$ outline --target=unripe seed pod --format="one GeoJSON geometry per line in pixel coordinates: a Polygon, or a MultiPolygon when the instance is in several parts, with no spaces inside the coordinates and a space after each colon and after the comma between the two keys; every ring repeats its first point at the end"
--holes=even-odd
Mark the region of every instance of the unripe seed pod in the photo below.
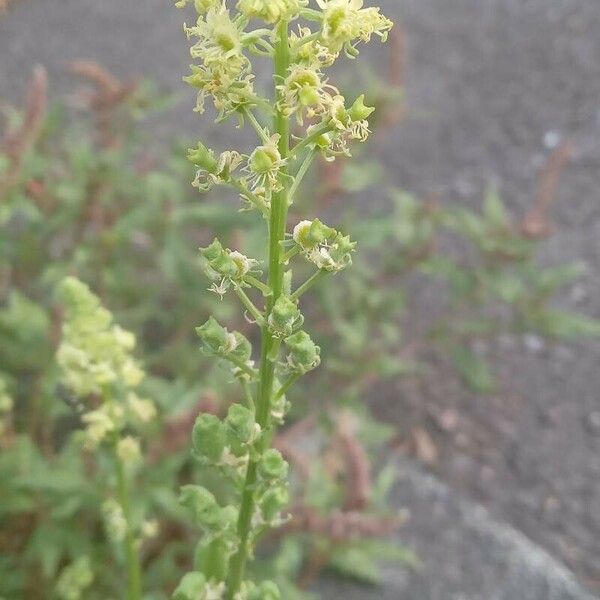
{"type": "Polygon", "coordinates": [[[209,262],[210,267],[218,274],[224,277],[235,278],[238,273],[239,269],[238,265],[234,259],[230,255],[230,254],[224,251],[217,257],[209,262]]]}
{"type": "Polygon", "coordinates": [[[197,417],[193,430],[192,435],[193,446],[196,453],[200,456],[205,457],[213,462],[218,462],[222,456],[226,445],[226,438],[225,427],[217,416],[210,414],[202,414],[197,417]]]}
{"type": "Polygon", "coordinates": [[[219,240],[216,237],[209,246],[205,248],[201,248],[200,251],[202,255],[206,260],[210,262],[217,259],[224,251],[224,250],[219,240]]]}
{"type": "Polygon", "coordinates": [[[267,490],[261,499],[260,506],[263,517],[266,522],[270,522],[276,518],[284,507],[289,503],[290,497],[287,487],[279,486],[267,490]]]}
{"type": "Polygon", "coordinates": [[[366,119],[375,111],[375,107],[369,107],[364,104],[364,94],[363,94],[357,98],[351,108],[349,109],[348,113],[350,117],[353,122],[361,121],[366,119]]]}
{"type": "Polygon", "coordinates": [[[286,338],[285,343],[289,351],[288,360],[289,364],[294,368],[304,372],[315,368],[320,363],[320,348],[316,346],[308,334],[304,331],[300,331],[295,334],[286,338]]]}
{"type": "Polygon", "coordinates": [[[293,237],[294,241],[304,249],[311,249],[325,242],[336,234],[335,230],[327,226],[318,219],[311,221],[302,221],[294,228],[293,237]]]}
{"type": "Polygon", "coordinates": [[[172,600],[196,600],[204,595],[207,583],[205,575],[200,572],[190,572],[185,575],[173,593],[172,600]]]}
{"type": "Polygon", "coordinates": [[[264,452],[261,458],[258,466],[260,475],[265,479],[272,480],[282,479],[286,477],[289,469],[288,463],[283,458],[281,454],[278,450],[271,448],[264,452]]]}
{"type": "Polygon", "coordinates": [[[197,545],[194,558],[195,568],[206,576],[209,580],[222,581],[226,578],[228,572],[230,553],[228,544],[222,536],[214,539],[208,544],[201,542],[197,545]]]}
{"type": "Polygon", "coordinates": [[[247,596],[247,600],[281,600],[281,595],[279,590],[276,584],[271,581],[264,581],[256,588],[250,590],[247,596]]]}
{"type": "Polygon", "coordinates": [[[230,335],[224,327],[223,327],[211,316],[204,325],[196,328],[196,333],[200,338],[212,351],[217,352],[222,351],[231,345],[230,335]]]}
{"type": "Polygon", "coordinates": [[[203,487],[194,485],[186,485],[181,488],[180,503],[190,509],[193,513],[199,525],[212,529],[219,524],[221,517],[221,509],[212,493],[203,487]]]}
{"type": "Polygon", "coordinates": [[[301,314],[296,303],[287,296],[283,295],[277,299],[268,319],[269,327],[275,335],[285,336],[291,334],[295,326],[301,318],[301,314]]]}
{"type": "Polygon", "coordinates": [[[218,163],[214,156],[214,152],[199,142],[197,148],[192,149],[188,149],[188,159],[196,166],[210,173],[215,173],[217,170],[218,163]]]}
{"type": "Polygon", "coordinates": [[[229,409],[225,421],[228,433],[236,440],[242,443],[246,444],[251,442],[255,439],[257,430],[253,412],[247,408],[239,404],[233,404],[229,409]]]}
{"type": "Polygon", "coordinates": [[[247,338],[242,334],[236,331],[232,333],[235,339],[235,347],[231,351],[231,355],[239,359],[245,363],[250,359],[252,352],[252,348],[251,344],[247,338]]]}
{"type": "Polygon", "coordinates": [[[250,158],[250,168],[253,172],[261,174],[263,173],[267,173],[275,168],[280,158],[276,153],[265,147],[258,147],[252,154],[250,158]]]}

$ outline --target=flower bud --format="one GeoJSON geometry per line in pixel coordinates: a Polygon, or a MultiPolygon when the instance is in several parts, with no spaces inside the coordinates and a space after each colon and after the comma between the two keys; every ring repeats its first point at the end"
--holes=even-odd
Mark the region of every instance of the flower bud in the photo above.
{"type": "Polygon", "coordinates": [[[271,448],[264,452],[260,460],[258,467],[260,475],[265,479],[272,480],[282,479],[287,476],[289,467],[287,462],[283,458],[281,454],[278,450],[271,448]]]}
{"type": "Polygon", "coordinates": [[[289,352],[287,359],[290,367],[302,373],[309,371],[317,367],[320,363],[320,348],[316,346],[308,334],[304,331],[300,331],[284,340],[289,352]]]}
{"type": "Polygon", "coordinates": [[[364,94],[363,94],[357,98],[352,106],[349,110],[348,113],[350,117],[353,122],[365,120],[375,111],[375,107],[369,107],[364,104],[364,94]]]}
{"type": "Polygon", "coordinates": [[[234,404],[230,406],[225,422],[228,434],[237,441],[243,444],[248,444],[252,442],[256,439],[257,431],[257,426],[253,412],[247,408],[239,404],[234,404]]]}
{"type": "Polygon", "coordinates": [[[200,572],[190,572],[183,577],[178,586],[173,593],[172,600],[197,600],[204,597],[207,585],[206,576],[200,572]]]}
{"type": "Polygon", "coordinates": [[[215,463],[221,459],[226,445],[226,439],[224,425],[215,415],[209,414],[202,414],[197,417],[192,434],[193,448],[197,455],[206,458],[215,463]]]}
{"type": "Polygon", "coordinates": [[[196,166],[210,173],[215,173],[217,170],[218,163],[212,150],[210,150],[199,141],[197,148],[188,149],[187,158],[196,166]]]}
{"type": "Polygon", "coordinates": [[[289,503],[290,497],[287,487],[278,486],[273,488],[268,489],[262,497],[260,503],[261,512],[264,520],[268,523],[276,519],[279,515],[282,509],[289,503]]]}

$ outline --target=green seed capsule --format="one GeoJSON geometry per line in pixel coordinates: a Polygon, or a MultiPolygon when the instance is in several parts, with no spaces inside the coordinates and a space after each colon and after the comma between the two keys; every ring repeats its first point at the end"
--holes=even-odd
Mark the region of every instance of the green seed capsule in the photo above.
{"type": "Polygon", "coordinates": [[[215,272],[224,277],[235,278],[238,273],[239,269],[238,265],[234,259],[230,257],[229,253],[223,252],[218,256],[209,262],[210,266],[215,272]]]}
{"type": "Polygon", "coordinates": [[[236,342],[235,348],[231,351],[231,355],[237,358],[245,363],[251,358],[252,350],[251,344],[247,338],[236,330],[233,334],[236,342]]]}
{"type": "Polygon", "coordinates": [[[224,251],[223,247],[219,240],[215,238],[213,242],[209,246],[205,248],[201,248],[200,251],[202,255],[206,260],[210,262],[218,258],[224,251]]]}
{"type": "Polygon", "coordinates": [[[225,421],[227,428],[228,434],[237,441],[246,444],[251,442],[255,439],[256,433],[256,429],[255,418],[253,412],[247,408],[239,404],[233,404],[229,409],[225,421]]]}
{"type": "Polygon", "coordinates": [[[197,546],[194,559],[195,568],[206,576],[210,580],[221,581],[225,579],[228,571],[230,555],[229,547],[223,537],[217,537],[207,544],[201,541],[197,546]]]}
{"type": "Polygon", "coordinates": [[[250,590],[247,596],[248,600],[281,600],[281,595],[279,590],[276,584],[270,581],[265,581],[260,584],[256,589],[250,590]]]}
{"type": "Polygon", "coordinates": [[[202,486],[186,485],[181,488],[180,499],[180,503],[190,509],[193,513],[198,524],[207,528],[212,529],[219,524],[221,517],[221,510],[212,493],[202,486]]]}
{"type": "Polygon", "coordinates": [[[287,296],[281,295],[277,300],[269,316],[268,322],[272,333],[281,336],[289,335],[293,330],[295,325],[301,318],[301,314],[296,303],[287,296]]]}
{"type": "Polygon", "coordinates": [[[198,143],[197,148],[192,149],[188,149],[188,159],[195,165],[200,168],[201,168],[210,173],[214,173],[217,171],[218,163],[214,156],[214,152],[205,147],[202,143],[198,143]]]}
{"type": "Polygon", "coordinates": [[[229,335],[226,329],[223,327],[211,316],[205,324],[200,327],[196,328],[196,333],[201,339],[212,351],[217,352],[228,347],[230,342],[229,335]]]}
{"type": "Polygon", "coordinates": [[[285,343],[289,351],[288,360],[291,366],[301,371],[305,371],[315,368],[319,363],[320,348],[316,346],[308,334],[304,331],[300,331],[295,334],[286,338],[285,343]]]}
{"type": "Polygon", "coordinates": [[[218,462],[222,456],[226,445],[226,440],[225,427],[217,416],[210,414],[202,414],[197,417],[193,430],[192,435],[193,446],[196,453],[200,456],[207,458],[213,462],[218,462]]]}
{"type": "Polygon", "coordinates": [[[172,600],[196,600],[202,597],[206,589],[207,582],[204,574],[200,572],[190,572],[183,577],[178,586],[173,593],[172,600]]]}
{"type": "Polygon", "coordinates": [[[369,107],[364,104],[364,94],[359,96],[349,110],[348,113],[350,117],[353,122],[361,121],[366,119],[375,111],[375,107],[369,107]]]}
{"type": "Polygon", "coordinates": [[[281,486],[268,489],[261,499],[260,504],[262,515],[266,522],[269,522],[276,518],[284,507],[289,503],[290,498],[288,488],[281,486]]]}
{"type": "Polygon", "coordinates": [[[288,463],[284,460],[281,454],[278,450],[271,448],[264,452],[259,463],[259,472],[263,478],[271,480],[282,479],[286,477],[289,469],[288,463]]]}

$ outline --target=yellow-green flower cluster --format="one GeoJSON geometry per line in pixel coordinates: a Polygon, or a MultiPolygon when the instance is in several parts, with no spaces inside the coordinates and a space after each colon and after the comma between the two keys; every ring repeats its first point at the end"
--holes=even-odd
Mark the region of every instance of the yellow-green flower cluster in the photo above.
{"type": "Polygon", "coordinates": [[[57,597],[61,600],[80,600],[86,597],[84,595],[86,589],[91,585],[94,579],[94,574],[91,566],[91,562],[88,556],[82,556],[67,566],[62,570],[57,582],[55,590],[57,597]]]}
{"type": "Polygon", "coordinates": [[[355,45],[360,41],[368,42],[373,35],[378,35],[385,42],[393,23],[380,13],[380,9],[375,7],[363,8],[364,0],[315,0],[323,12],[322,17],[321,43],[337,54],[343,49],[349,57],[355,57],[358,53],[355,45]]]}
{"type": "Polygon", "coordinates": [[[308,0],[239,0],[237,7],[240,12],[248,18],[258,18],[263,20],[270,24],[273,24],[282,19],[290,20],[296,17],[301,9],[308,4],[308,0]]]}
{"type": "Polygon", "coordinates": [[[194,37],[199,39],[190,49],[191,58],[201,59],[201,64],[191,65],[192,74],[184,79],[193,87],[198,89],[196,112],[204,112],[206,96],[211,96],[220,118],[225,118],[255,98],[250,62],[244,54],[243,24],[233,20],[224,4],[208,5],[211,3],[203,2],[200,7],[202,10],[195,26],[184,28],[188,38],[194,37]],[[204,6],[208,6],[204,11],[204,6]]]}
{"type": "Polygon", "coordinates": [[[65,320],[63,326],[63,338],[57,354],[58,365],[63,369],[63,383],[77,395],[82,397],[92,394],[101,394],[111,386],[116,385],[132,388],[136,387],[144,377],[144,373],[131,354],[136,342],[134,335],[114,324],[111,313],[101,306],[99,301],[84,284],[74,278],[66,278],[61,287],[61,295],[65,310],[65,320]]]}
{"type": "MultiPolygon", "coordinates": [[[[126,426],[138,427],[151,421],[156,416],[156,408],[151,400],[140,398],[135,390],[144,377],[144,372],[132,355],[135,344],[135,336],[114,323],[110,312],[101,306],[99,299],[80,280],[70,277],[63,281],[59,292],[66,310],[62,333],[62,340],[57,352],[57,361],[62,370],[62,382],[68,389],[81,398],[93,396],[100,400],[97,407],[81,416],[85,425],[84,442],[87,449],[94,449],[108,439],[121,445],[128,437],[116,442],[126,426]]],[[[132,437],[116,455],[125,462],[136,460],[132,437]]]]}

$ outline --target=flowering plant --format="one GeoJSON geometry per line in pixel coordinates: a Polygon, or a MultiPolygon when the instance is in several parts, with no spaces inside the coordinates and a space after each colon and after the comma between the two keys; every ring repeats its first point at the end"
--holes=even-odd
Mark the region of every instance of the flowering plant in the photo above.
{"type": "MultiPolygon", "coordinates": [[[[362,0],[318,0],[314,9],[307,0],[240,0],[232,10],[224,0],[194,0],[197,22],[184,30],[195,41],[190,54],[196,61],[185,81],[198,90],[196,111],[203,113],[208,99],[213,101],[220,122],[235,115],[241,126],[248,122],[258,134],[258,145],[248,154],[232,149],[218,154],[201,143],[189,151],[189,158],[198,170],[193,184],[203,192],[218,184],[233,187],[239,192],[244,210],[255,210],[266,220],[268,237],[267,278],[263,280],[260,261],[225,247],[218,239],[201,251],[212,291],[222,297],[230,291],[237,295],[249,320],[260,328],[260,359],[255,363],[251,343],[242,333],[226,329],[212,317],[196,330],[204,352],[229,363],[232,375],[244,389],[246,404],[233,404],[224,419],[201,413],[193,427],[193,454],[201,464],[216,468],[233,486],[232,502],[222,506],[207,488],[190,484],[182,487],[181,498],[204,533],[196,551],[195,570],[185,575],[172,596],[176,600],[221,599],[240,600],[281,598],[276,585],[268,580],[258,584],[245,578],[246,564],[260,534],[287,521],[283,511],[288,502],[287,463],[272,443],[276,427],[282,423],[289,408],[286,393],[300,377],[320,366],[320,349],[303,328],[304,321],[298,301],[320,279],[349,267],[356,244],[349,237],[316,219],[299,221],[290,232],[287,213],[314,158],[320,155],[331,161],[340,156],[350,156],[350,142],[367,140],[372,108],[365,105],[363,94],[349,104],[324,73],[342,53],[351,58],[358,56],[358,45],[376,35],[385,40],[393,24],[375,8],[364,8],[362,0]],[[274,64],[274,91],[271,99],[260,96],[255,87],[250,55],[268,56],[274,64]],[[300,256],[316,267],[313,275],[295,287],[290,262],[300,256]],[[251,294],[262,296],[262,308],[251,298],[251,294]],[[255,19],[263,22],[257,29],[249,28],[255,19]],[[290,25],[298,21],[302,23],[291,33],[290,25]],[[265,125],[261,117],[272,120],[272,125],[265,125]],[[291,116],[298,126],[292,133],[291,116]]],[[[176,5],[184,7],[189,1],[181,0],[176,5]]]]}
{"type": "MultiPolygon", "coordinates": [[[[132,479],[142,460],[139,437],[128,433],[141,429],[157,415],[153,401],[138,397],[136,389],[144,377],[144,373],[131,354],[136,344],[135,336],[114,323],[111,313],[101,305],[99,300],[80,280],[70,277],[63,281],[60,290],[65,311],[62,340],[57,352],[57,361],[62,373],[62,384],[78,398],[87,398],[95,403],[95,408],[81,407],[84,428],[82,432],[84,449],[93,450],[106,449],[114,466],[116,489],[104,502],[102,508],[108,537],[122,548],[127,564],[128,598],[141,598],[141,573],[138,549],[142,539],[157,535],[156,521],[141,520],[132,512],[132,479]]],[[[90,572],[85,563],[74,563],[72,573],[90,572]]],[[[85,583],[77,589],[85,588],[91,581],[91,576],[83,577],[85,583]]],[[[76,587],[66,578],[62,584],[70,588],[76,587]]]]}

